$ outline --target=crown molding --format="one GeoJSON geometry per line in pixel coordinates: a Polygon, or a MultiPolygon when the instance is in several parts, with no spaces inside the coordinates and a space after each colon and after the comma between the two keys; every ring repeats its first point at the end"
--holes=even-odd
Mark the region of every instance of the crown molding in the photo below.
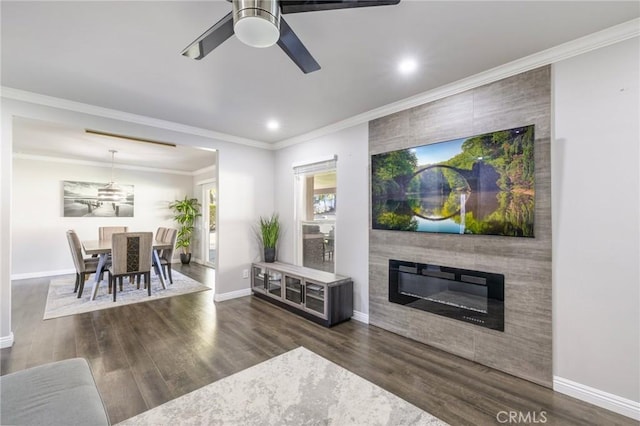
{"type": "Polygon", "coordinates": [[[208,166],[194,171],[190,173],[192,176],[196,176],[200,174],[206,173],[211,171],[215,171],[216,169],[216,165],[214,164],[215,165],[208,166]]]}
{"type": "MultiPolygon", "coordinates": [[[[55,163],[60,163],[95,167],[110,168],[112,167],[111,163],[74,159],[50,156],[19,153],[14,153],[13,158],[39,161],[55,163]]],[[[185,171],[138,166],[118,164],[113,164],[113,169],[141,171],[146,172],[187,176],[194,176],[200,173],[208,171],[215,168],[215,165],[191,172],[185,171]]]]}
{"type": "Polygon", "coordinates": [[[266,142],[249,139],[179,123],[97,106],[31,92],[4,86],[0,86],[0,96],[4,98],[72,111],[97,116],[168,130],[186,134],[204,137],[232,143],[264,149],[272,149],[272,145],[266,142]]]}
{"type": "Polygon", "coordinates": [[[472,89],[537,68],[548,65],[597,49],[639,36],[640,32],[640,18],[638,18],[559,45],[454,82],[390,104],[369,111],[335,123],[292,138],[282,140],[274,144],[272,149],[280,149],[308,141],[376,119],[472,89]]]}

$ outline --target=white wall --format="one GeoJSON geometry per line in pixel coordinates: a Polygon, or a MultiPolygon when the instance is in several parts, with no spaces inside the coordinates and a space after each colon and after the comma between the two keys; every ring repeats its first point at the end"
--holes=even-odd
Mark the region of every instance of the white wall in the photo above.
{"type": "Polygon", "coordinates": [[[560,62],[553,66],[555,122],[555,139],[552,144],[553,238],[554,372],[556,376],[634,401],[640,402],[640,218],[640,144],[639,39],[635,38],[560,62]]]}
{"type": "Polygon", "coordinates": [[[337,154],[337,202],[335,255],[336,273],[352,277],[354,284],[354,311],[365,316],[360,318],[365,320],[368,313],[368,239],[369,219],[368,124],[363,124],[303,143],[276,151],[275,183],[276,191],[276,209],[285,228],[285,233],[279,245],[278,255],[279,261],[294,262],[294,232],[292,228],[294,221],[294,185],[293,164],[310,163],[337,154]]]}
{"type": "Polygon", "coordinates": [[[110,177],[110,165],[100,166],[76,164],[69,162],[49,161],[19,157],[13,160],[13,173],[12,210],[20,213],[12,215],[12,275],[14,279],[29,276],[47,276],[74,270],[65,233],[69,229],[75,229],[81,239],[96,239],[98,226],[128,226],[130,231],[155,231],[159,226],[176,227],[172,219],[172,212],[168,207],[170,202],[192,194],[192,176],[121,169],[114,169],[117,183],[134,185],[134,217],[63,217],[62,184],[63,180],[97,182],[108,182],[110,177]]]}
{"type": "Polygon", "coordinates": [[[12,127],[6,123],[11,123],[11,115],[5,105],[4,98],[2,100],[0,131],[1,131],[0,152],[0,348],[12,346],[13,342],[13,336],[11,324],[11,287],[10,283],[11,263],[11,237],[10,226],[11,192],[12,154],[12,127]]]}
{"type": "Polygon", "coordinates": [[[242,291],[250,295],[250,280],[241,278],[244,269],[250,270],[250,263],[261,259],[260,249],[253,230],[260,216],[269,216],[274,209],[274,189],[273,185],[274,159],[273,151],[263,151],[239,145],[219,151],[218,161],[220,166],[218,180],[218,223],[216,228],[218,236],[217,260],[218,264],[216,279],[216,293],[221,295],[242,291]]]}
{"type": "Polygon", "coordinates": [[[11,208],[11,186],[12,178],[11,161],[13,116],[35,119],[85,128],[91,128],[119,134],[128,134],[150,139],[171,141],[181,145],[217,149],[218,153],[219,201],[219,248],[218,267],[216,271],[216,298],[222,293],[245,292],[249,294],[249,279],[242,279],[242,270],[248,268],[258,250],[252,237],[251,228],[259,216],[273,211],[274,190],[273,185],[273,153],[267,150],[226,142],[208,136],[206,131],[183,133],[181,127],[162,122],[163,128],[139,123],[155,124],[158,120],[129,116],[124,113],[116,113],[95,108],[45,98],[44,102],[53,106],[2,98],[2,140],[0,145],[1,183],[0,253],[0,309],[0,344],[5,345],[11,338],[11,312],[10,223],[20,213],[11,208]],[[124,117],[122,120],[104,117],[124,117]],[[94,110],[101,116],[93,115],[94,110]]]}

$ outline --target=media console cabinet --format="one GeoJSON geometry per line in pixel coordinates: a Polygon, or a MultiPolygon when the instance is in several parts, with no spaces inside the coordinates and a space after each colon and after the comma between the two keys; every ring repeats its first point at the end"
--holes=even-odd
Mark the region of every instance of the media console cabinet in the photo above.
{"type": "Polygon", "coordinates": [[[309,268],[278,262],[269,263],[265,262],[252,263],[251,283],[253,294],[258,297],[327,327],[350,319],[353,314],[353,282],[351,278],[309,268]]]}

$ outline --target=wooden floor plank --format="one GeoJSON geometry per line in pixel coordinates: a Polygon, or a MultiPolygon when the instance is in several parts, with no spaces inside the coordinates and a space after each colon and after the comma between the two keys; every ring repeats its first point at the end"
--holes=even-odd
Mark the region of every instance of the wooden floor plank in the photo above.
{"type": "MultiPolygon", "coordinates": [[[[633,420],[554,392],[543,387],[372,326],[353,321],[349,321],[328,329],[256,298],[246,297],[214,304],[212,291],[208,291],[42,321],[49,280],[39,278],[13,282],[13,313],[14,347],[0,350],[0,372],[5,374],[52,361],[79,356],[88,359],[113,424],[210,383],[300,346],[305,347],[391,392],[453,425],[495,425],[498,411],[546,412],[547,425],[638,425],[633,420]]],[[[192,263],[186,266],[174,264],[175,269],[206,284],[214,283],[213,270],[192,263]]]]}
{"type": "Polygon", "coordinates": [[[173,396],[166,382],[165,382],[152,359],[138,339],[132,327],[127,321],[123,321],[118,334],[118,338],[123,350],[125,357],[142,396],[145,402],[146,406],[156,406],[173,399],[173,396]]]}
{"type": "Polygon", "coordinates": [[[118,339],[119,330],[121,330],[120,326],[122,322],[113,308],[96,312],[92,319],[92,321],[97,341],[97,346],[101,356],[106,373],[125,369],[129,367],[124,351],[118,339]]]}
{"type": "Polygon", "coordinates": [[[74,316],[67,316],[59,319],[56,323],[56,330],[53,342],[53,359],[56,361],[77,357],[76,348],[76,343],[74,329],[74,323],[75,319],[74,316]]]}

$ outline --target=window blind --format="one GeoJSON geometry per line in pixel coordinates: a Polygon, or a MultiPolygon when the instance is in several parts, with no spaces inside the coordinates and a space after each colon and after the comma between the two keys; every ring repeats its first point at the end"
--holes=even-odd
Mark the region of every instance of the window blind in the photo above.
{"type": "Polygon", "coordinates": [[[333,158],[317,162],[302,165],[294,166],[293,168],[295,176],[296,175],[312,174],[324,171],[335,170],[337,163],[337,156],[334,156],[333,158]]]}

